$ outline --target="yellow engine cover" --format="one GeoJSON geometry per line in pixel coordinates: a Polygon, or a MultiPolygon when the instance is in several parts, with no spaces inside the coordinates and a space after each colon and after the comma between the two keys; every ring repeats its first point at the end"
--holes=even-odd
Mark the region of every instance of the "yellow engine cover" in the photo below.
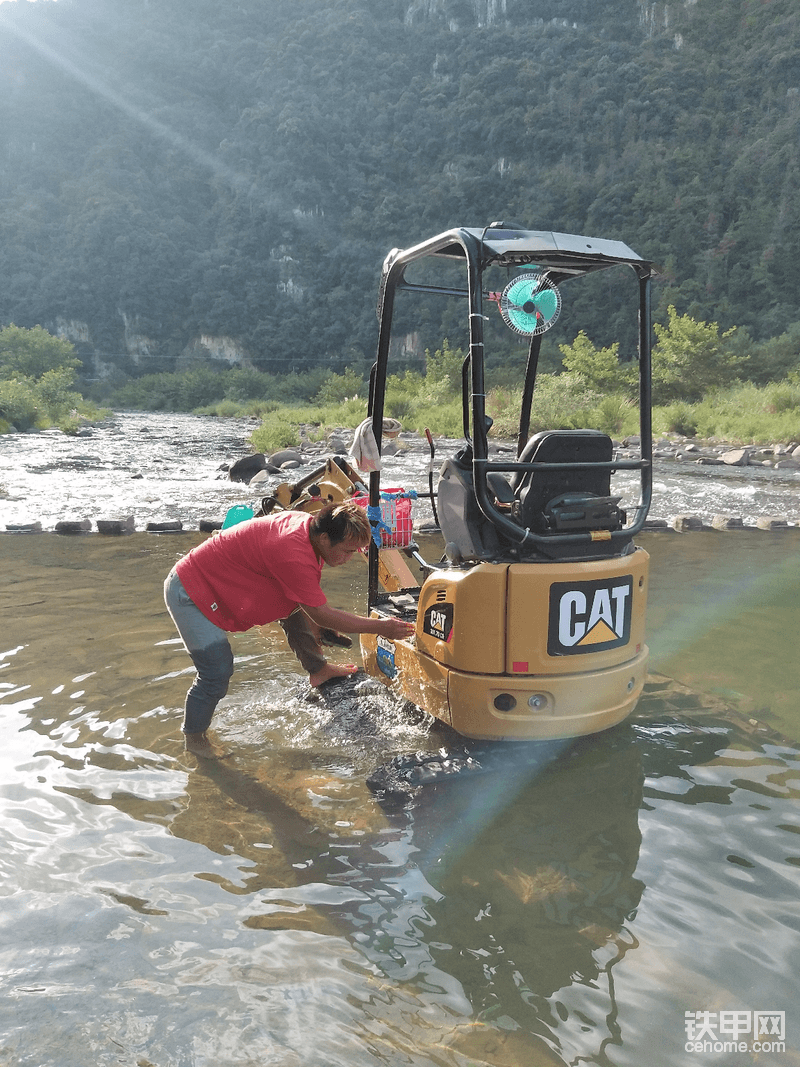
{"type": "Polygon", "coordinates": [[[407,697],[466,736],[478,738],[543,738],[581,736],[616,725],[633,710],[644,685],[648,652],[644,636],[649,556],[640,548],[627,556],[594,561],[511,564],[482,563],[467,569],[434,571],[420,591],[415,641],[391,643],[364,634],[362,640],[366,669],[394,685],[407,697]]]}
{"type": "Polygon", "coordinates": [[[439,571],[432,573],[422,588],[419,601],[416,641],[417,649],[445,666],[470,673],[522,675],[559,674],[609,667],[633,658],[643,646],[649,556],[639,548],[629,556],[600,561],[521,564],[481,564],[464,571],[439,571]]]}
{"type": "Polygon", "coordinates": [[[502,674],[506,669],[505,641],[507,601],[508,566],[483,563],[467,570],[434,571],[424,583],[419,598],[416,633],[417,650],[447,667],[483,674],[502,674]]]}

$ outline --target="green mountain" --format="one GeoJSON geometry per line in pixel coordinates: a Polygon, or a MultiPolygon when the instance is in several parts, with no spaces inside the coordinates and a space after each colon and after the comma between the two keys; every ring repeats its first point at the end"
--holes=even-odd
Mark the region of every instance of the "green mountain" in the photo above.
{"type": "MultiPolygon", "coordinates": [[[[776,336],[797,320],[800,285],[800,6],[793,0],[486,0],[21,0],[0,4],[0,324],[43,325],[76,342],[89,373],[170,369],[201,354],[235,362],[244,354],[263,370],[285,371],[321,363],[336,369],[371,358],[377,336],[374,312],[380,263],[387,252],[451,227],[509,219],[530,227],[618,238],[664,267],[656,292],[656,316],[664,320],[667,306],[723,326],[746,326],[758,340],[776,336]]],[[[580,296],[598,346],[620,338],[623,352],[634,344],[633,330],[602,285],[580,296]]],[[[449,324],[434,303],[408,325],[412,359],[449,324]]],[[[555,341],[572,341],[567,314],[555,341]]]]}

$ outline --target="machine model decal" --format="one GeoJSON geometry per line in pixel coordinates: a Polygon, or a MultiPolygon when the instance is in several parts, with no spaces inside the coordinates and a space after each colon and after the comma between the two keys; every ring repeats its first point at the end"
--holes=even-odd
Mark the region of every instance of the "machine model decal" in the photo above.
{"type": "Polygon", "coordinates": [[[548,637],[548,654],[552,656],[581,654],[602,651],[626,644],[630,638],[633,592],[633,580],[631,574],[617,578],[583,582],[554,583],[550,589],[550,603],[548,637]]]}
{"type": "Polygon", "coordinates": [[[449,603],[443,603],[426,609],[423,621],[423,632],[441,641],[447,642],[451,640],[452,634],[454,611],[454,605],[449,603]]]}
{"type": "Polygon", "coordinates": [[[378,635],[376,652],[377,658],[377,664],[382,673],[392,680],[398,674],[395,662],[396,644],[378,635]]]}

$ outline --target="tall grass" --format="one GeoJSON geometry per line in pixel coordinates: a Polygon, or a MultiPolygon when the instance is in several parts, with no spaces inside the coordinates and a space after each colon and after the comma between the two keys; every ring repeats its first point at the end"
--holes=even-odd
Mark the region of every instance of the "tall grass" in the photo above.
{"type": "MultiPolygon", "coordinates": [[[[702,439],[743,444],[790,443],[800,441],[800,384],[780,383],[761,387],[748,383],[714,393],[698,403],[677,402],[653,409],[653,426],[655,435],[671,433],[702,439]]],[[[530,434],[547,429],[596,429],[618,440],[639,432],[638,408],[624,392],[605,395],[587,389],[568,373],[540,376],[531,412],[530,434]]],[[[253,446],[264,453],[300,443],[301,439],[320,439],[334,429],[354,429],[366,416],[366,399],[355,397],[338,404],[314,404],[283,406],[271,412],[252,436],[253,446]]],[[[454,438],[463,437],[461,396],[425,384],[425,379],[418,375],[392,380],[387,389],[385,415],[398,419],[406,430],[421,432],[428,428],[438,435],[454,438]]],[[[493,423],[490,436],[499,439],[516,438],[522,393],[520,388],[506,387],[490,390],[485,405],[493,423]]]]}
{"type": "Polygon", "coordinates": [[[702,401],[694,404],[681,403],[654,409],[653,420],[654,429],[656,433],[675,432],[688,436],[746,444],[790,443],[800,441],[800,385],[788,381],[760,387],[752,383],[741,383],[734,387],[714,392],[702,401]]]}
{"type": "MultiPolygon", "coordinates": [[[[180,373],[149,375],[120,387],[114,399],[116,407],[140,407],[147,410],[193,410],[199,413],[229,417],[257,417],[262,421],[252,435],[251,446],[266,453],[324,437],[334,429],[354,429],[367,415],[367,385],[359,370],[349,367],[343,374],[321,373],[318,367],[307,375],[272,376],[256,372],[195,370],[180,373]]],[[[703,400],[677,399],[653,409],[653,425],[656,435],[669,433],[728,442],[761,444],[800,441],[800,376],[791,374],[785,380],[761,385],[740,382],[708,392],[703,400]]],[[[595,428],[619,439],[638,432],[638,411],[630,396],[629,382],[621,380],[605,387],[580,364],[579,369],[539,375],[531,415],[531,433],[546,429],[595,428]]],[[[421,432],[428,428],[436,434],[459,439],[463,433],[459,375],[464,353],[445,344],[442,350],[429,355],[426,373],[411,371],[387,379],[384,415],[398,419],[406,430],[421,432]]],[[[516,438],[522,391],[520,385],[506,384],[489,390],[485,406],[493,422],[492,437],[516,438]]],[[[35,422],[37,414],[30,396],[13,396],[20,410],[31,399],[30,421],[35,422]]]]}

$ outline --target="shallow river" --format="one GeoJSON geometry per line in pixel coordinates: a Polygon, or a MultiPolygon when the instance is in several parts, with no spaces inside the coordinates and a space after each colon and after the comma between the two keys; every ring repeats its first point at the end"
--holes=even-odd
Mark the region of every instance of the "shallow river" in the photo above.
{"type": "MultiPolygon", "coordinates": [[[[0,642],[1,797],[0,1064],[18,1067],[454,1067],[570,1065],[800,1064],[800,893],[800,659],[797,655],[800,530],[646,534],[638,540],[652,554],[649,623],[652,674],[645,697],[631,720],[599,737],[568,746],[535,772],[523,746],[511,750],[505,771],[427,786],[404,808],[384,809],[364,785],[370,771],[399,752],[438,749],[444,738],[386,696],[311,700],[277,626],[233,638],[238,672],[214,722],[229,757],[201,763],[184,753],[178,726],[191,669],[160,598],[164,574],[203,534],[60,537],[54,534],[0,536],[6,640],[0,642]],[[687,1022],[694,1025],[704,1051],[687,1050],[687,1022]]],[[[177,419],[172,451],[186,461],[181,477],[158,436],[124,473],[120,511],[151,519],[218,515],[242,490],[216,478],[216,467],[245,451],[232,428],[227,455],[208,447],[208,430],[177,419]],[[134,493],[160,487],[164,511],[134,493]]],[[[76,489],[64,449],[61,490],[69,481],[73,514],[58,509],[58,479],[49,477],[54,516],[81,517],[103,496],[102,518],[119,499],[108,485],[123,459],[93,469],[89,493],[76,489]]],[[[365,569],[360,559],[325,578],[331,602],[357,611],[363,606],[365,569]]],[[[21,496],[27,479],[9,459],[0,480],[21,496]]],[[[420,539],[430,557],[441,548],[432,535],[420,539]]],[[[87,456],[92,439],[70,445],[87,456]]]]}
{"type": "MultiPolygon", "coordinates": [[[[240,502],[253,503],[260,498],[244,485],[229,482],[224,471],[237,459],[250,453],[246,440],[256,424],[249,421],[174,414],[123,413],[83,438],[68,437],[57,431],[0,436],[0,531],[9,525],[40,522],[44,530],[52,530],[58,521],[134,518],[136,529],[144,530],[148,522],[182,521],[186,529],[197,528],[201,519],[221,519],[230,505],[240,502]]],[[[670,520],[677,515],[696,515],[709,524],[716,514],[735,516],[751,527],[760,517],[780,518],[800,526],[800,472],[655,461],[651,518],[670,520]]],[[[401,442],[406,451],[387,461],[385,485],[395,484],[426,490],[429,453],[424,439],[401,442]]],[[[631,475],[616,475],[611,489],[623,496],[623,506],[636,502],[631,475]]],[[[437,464],[456,450],[460,443],[444,440],[437,444],[437,464]]],[[[290,481],[310,471],[316,461],[312,455],[312,465],[286,475],[290,481]]]]}

